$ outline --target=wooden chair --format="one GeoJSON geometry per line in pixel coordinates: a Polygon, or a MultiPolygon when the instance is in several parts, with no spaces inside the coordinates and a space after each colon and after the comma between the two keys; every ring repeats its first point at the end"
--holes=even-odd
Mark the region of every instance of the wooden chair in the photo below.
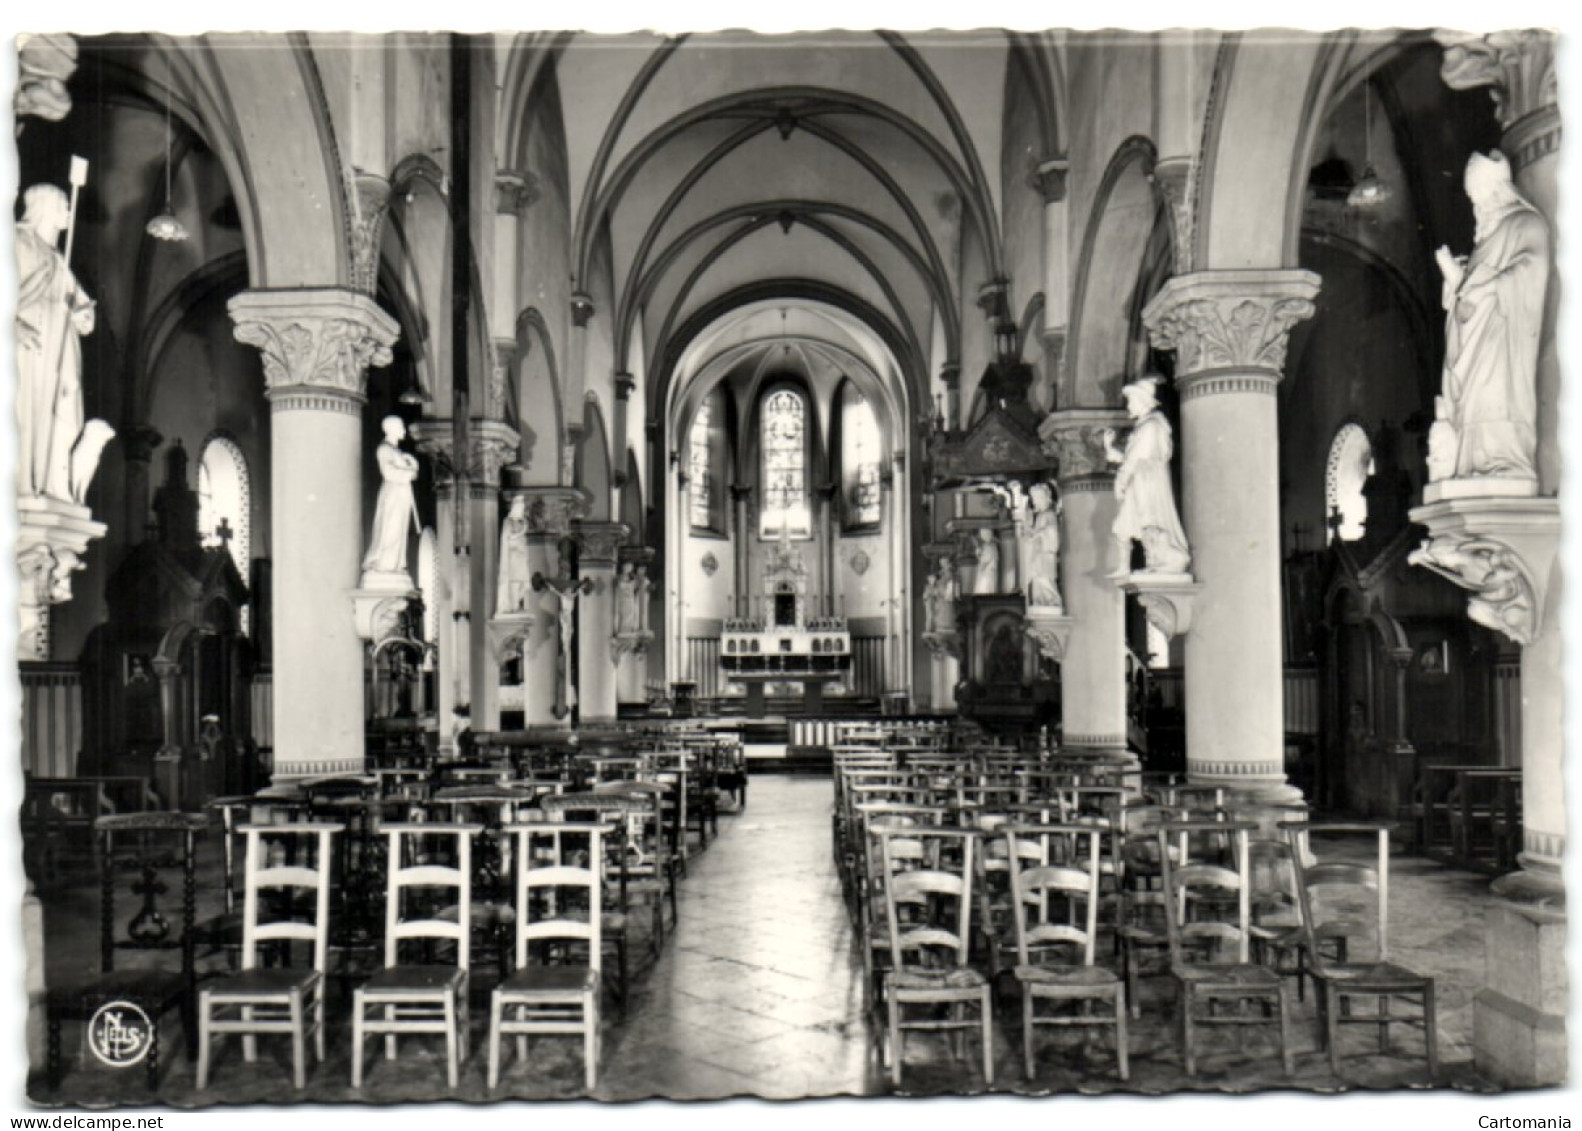
{"type": "Polygon", "coordinates": [[[1339,1026],[1346,1024],[1375,1025],[1380,1053],[1387,1051],[1389,1024],[1408,1024],[1423,1028],[1430,1083],[1437,1077],[1437,1036],[1434,980],[1390,961],[1388,928],[1389,826],[1366,823],[1283,823],[1295,851],[1298,836],[1369,836],[1376,840],[1376,856],[1373,864],[1321,860],[1312,866],[1296,870],[1310,975],[1316,986],[1323,1041],[1328,1050],[1332,1072],[1340,1075],[1339,1026]],[[1416,1014],[1391,1014],[1392,1001],[1417,1005],[1416,1014]],[[1372,1013],[1354,1013],[1351,1006],[1360,1000],[1374,1003],[1372,1013]],[[1340,940],[1336,958],[1330,958],[1329,940],[1340,940]],[[1372,939],[1372,955],[1358,954],[1372,939]]]}
{"type": "Polygon", "coordinates": [[[499,1082],[502,1037],[518,1036],[518,1061],[526,1059],[526,1038],[531,1035],[570,1035],[583,1037],[586,1088],[595,1088],[599,1059],[604,837],[612,831],[609,825],[567,822],[518,825],[511,828],[517,849],[515,972],[492,991],[490,1012],[487,1081],[490,1090],[499,1082]],[[579,960],[571,960],[573,946],[586,952],[579,960]],[[563,962],[551,965],[550,959],[559,956],[563,962]]]}
{"type": "Polygon", "coordinates": [[[665,933],[664,905],[668,900],[671,910],[672,927],[679,922],[678,883],[679,860],[664,824],[663,798],[670,788],[659,783],[646,781],[619,781],[595,786],[595,792],[621,793],[639,800],[642,806],[629,812],[624,823],[624,835],[617,840],[625,856],[623,867],[628,903],[647,906],[652,914],[651,948],[656,957],[662,947],[665,933]]]}
{"type": "Polygon", "coordinates": [[[100,840],[101,893],[100,908],[100,975],[85,984],[53,986],[47,995],[47,1083],[58,1088],[61,1076],[61,1030],[66,1020],[88,1023],[87,1043],[105,1063],[143,1064],[148,1090],[158,1086],[160,1066],[159,1020],[173,1009],[181,1010],[189,1056],[195,1051],[196,1033],[193,1023],[195,888],[197,840],[208,824],[201,815],[169,812],[149,812],[97,817],[94,826],[100,840]],[[168,891],[164,876],[178,869],[181,875],[181,915],[176,927],[160,912],[158,897],[168,891]],[[179,952],[179,966],[116,968],[120,954],[179,952]],[[118,931],[115,896],[123,880],[141,900],[140,910],[118,931]],[[127,1002],[144,1016],[127,1009],[118,1023],[113,1016],[94,1021],[104,1006],[127,1002]]]}
{"type": "Polygon", "coordinates": [[[959,1031],[971,1028],[980,1029],[985,1084],[993,1083],[992,991],[989,981],[967,964],[971,935],[972,891],[977,834],[969,830],[937,828],[881,829],[879,833],[885,878],[885,904],[894,966],[885,977],[889,1063],[893,1085],[900,1085],[904,1050],[901,1037],[905,1031],[959,1031]],[[929,1015],[907,1019],[903,1014],[906,1006],[927,1006],[929,1015]],[[936,1017],[937,1006],[950,1006],[949,1017],[936,1017]],[[976,1007],[977,1018],[960,1016],[967,1007],[976,1007]],[[952,869],[943,864],[953,856],[959,863],[952,869]]]}
{"type": "Polygon", "coordinates": [[[324,1059],[324,987],[328,948],[334,838],[343,827],[325,822],[267,826],[247,825],[240,830],[246,838],[242,970],[200,988],[198,1011],[199,1033],[197,1088],[207,1088],[213,1037],[229,1033],[242,1034],[245,1061],[255,1061],[257,1034],[291,1034],[294,1084],[300,1090],[306,1083],[306,1043],[311,1034],[318,1060],[324,1059]],[[310,966],[264,968],[260,962],[260,944],[306,942],[313,953],[310,966]],[[265,922],[263,905],[271,895],[279,895],[283,915],[265,922]],[[283,850],[283,862],[272,861],[271,845],[283,850]]]}
{"type": "Polygon", "coordinates": [[[387,884],[383,967],[353,993],[351,1087],[362,1087],[364,1036],[385,1033],[385,1059],[395,1059],[399,1034],[441,1034],[445,1035],[447,1082],[452,1089],[458,1086],[459,1064],[467,1058],[472,866],[472,843],[482,826],[462,824],[390,824],[382,827],[387,839],[387,884]],[[421,942],[430,949],[437,943],[454,946],[454,963],[434,963],[428,954],[419,963],[401,962],[401,943],[421,942]],[[453,917],[442,919],[434,914],[441,907],[458,909],[453,917]]]}
{"type": "Polygon", "coordinates": [[[1281,1061],[1287,1076],[1293,1071],[1289,1041],[1289,992],[1278,971],[1250,961],[1251,928],[1248,833],[1253,826],[1247,823],[1187,821],[1165,824],[1157,832],[1168,909],[1167,924],[1173,977],[1177,984],[1185,1066],[1189,1076],[1196,1074],[1196,1026],[1269,1024],[1268,1013],[1277,1009],[1281,1061]],[[1180,845],[1179,837],[1208,832],[1231,835],[1233,864],[1196,862],[1183,852],[1179,860],[1172,859],[1172,841],[1180,845]],[[1262,1006],[1263,1014],[1249,1017],[1240,1011],[1250,1002],[1262,1006]],[[1230,1013],[1215,1009],[1221,1003],[1235,1007],[1230,1013]],[[1227,961],[1220,953],[1227,945],[1232,953],[1227,961]],[[1235,908],[1222,918],[1216,916],[1230,905],[1235,908]],[[1215,917],[1196,918],[1205,913],[1215,917]]]}
{"type": "Polygon", "coordinates": [[[1024,1065],[1027,1079],[1034,1079],[1034,1028],[1039,1025],[1062,1027],[1114,1026],[1119,1079],[1129,1079],[1124,981],[1114,972],[1094,964],[1099,898],[1101,829],[1090,826],[1011,826],[1006,833],[1018,961],[1014,973],[1021,988],[1024,1065]],[[1039,1001],[1102,1002],[1110,1007],[1110,1016],[1095,1016],[1086,1010],[1076,1014],[1037,1014],[1039,1001]],[[1020,866],[1027,858],[1035,861],[1031,867],[1020,866]]]}
{"type": "MultiPolygon", "coordinates": [[[[1126,996],[1133,1019],[1141,1017],[1141,981],[1145,960],[1156,958],[1163,962],[1169,958],[1168,904],[1164,889],[1159,828],[1184,816],[1179,809],[1150,805],[1125,808],[1120,817],[1117,885],[1119,889],[1116,940],[1120,953],[1126,996]]],[[[1167,848],[1179,861],[1185,838],[1177,836],[1171,838],[1167,848]]]]}

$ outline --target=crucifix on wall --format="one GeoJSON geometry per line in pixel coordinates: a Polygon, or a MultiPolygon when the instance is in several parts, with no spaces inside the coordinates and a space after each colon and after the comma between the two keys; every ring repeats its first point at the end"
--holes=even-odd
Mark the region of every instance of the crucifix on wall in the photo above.
{"type": "Polygon", "coordinates": [[[564,719],[577,701],[571,679],[572,647],[574,640],[574,615],[577,603],[581,595],[592,592],[594,585],[593,580],[576,578],[571,560],[569,542],[563,541],[560,550],[560,574],[556,577],[548,577],[536,571],[530,581],[535,592],[553,591],[558,599],[558,612],[557,699],[552,711],[556,719],[564,719]]]}

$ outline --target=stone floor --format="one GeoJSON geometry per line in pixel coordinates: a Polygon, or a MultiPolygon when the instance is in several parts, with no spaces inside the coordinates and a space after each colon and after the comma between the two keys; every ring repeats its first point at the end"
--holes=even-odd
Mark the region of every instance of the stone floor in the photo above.
{"type": "MultiPolygon", "coordinates": [[[[831,857],[828,778],[756,776],[747,810],[723,817],[720,837],[692,861],[681,891],[679,923],[656,960],[638,940],[633,995],[625,1017],[607,995],[603,1061],[594,1097],[606,1100],[756,1096],[771,1098],[890,1094],[863,1004],[860,965],[831,857]]],[[[1353,1088],[1423,1087],[1427,1079],[1418,1034],[1401,1029],[1401,1049],[1380,1056],[1363,1033],[1348,1034],[1344,1082],[1335,1078],[1319,1050],[1312,1001],[1299,1006],[1293,1029],[1297,1072],[1287,1081],[1270,1040],[1216,1031],[1193,1082],[1184,1075],[1165,977],[1145,981],[1143,1018],[1132,1026],[1132,1083],[1124,1088],[1112,1076],[1112,1054],[1105,1040],[1044,1039],[1035,1084],[1022,1079],[1015,997],[1002,994],[996,1003],[995,1090],[1028,1093],[1128,1090],[1155,1094],[1189,1088],[1229,1092],[1292,1088],[1324,1093],[1353,1088]]],[[[473,1007],[473,1053],[456,1092],[445,1088],[438,1038],[407,1038],[396,1062],[373,1058],[361,1092],[349,1088],[345,1001],[330,997],[329,1061],[313,1067],[305,1091],[291,1089],[285,1040],[264,1040],[260,1062],[247,1066],[234,1039],[220,1044],[210,1089],[195,1092],[192,1064],[174,1057],[156,1099],[173,1106],[302,1100],[389,1103],[442,1099],[568,1098],[583,1095],[580,1049],[571,1038],[537,1038],[524,1065],[508,1055],[500,1088],[489,1094],[484,1085],[484,1034],[489,976],[479,973],[473,1007]]],[[[1483,978],[1482,914],[1488,902],[1486,879],[1413,857],[1397,856],[1392,871],[1392,928],[1397,960],[1439,980],[1441,1087],[1483,1090],[1471,1067],[1471,1000],[1483,978]]],[[[96,959],[96,893],[85,882],[46,894],[47,973],[54,983],[90,971],[96,959]]],[[[67,1034],[68,1073],[59,1091],[50,1093],[35,1074],[29,1093],[37,1104],[146,1104],[141,1071],[119,1074],[81,1065],[81,1043],[73,1028],[67,1034]]],[[[975,1043],[956,1061],[941,1038],[907,1039],[903,1094],[984,1092],[975,1043]]]]}

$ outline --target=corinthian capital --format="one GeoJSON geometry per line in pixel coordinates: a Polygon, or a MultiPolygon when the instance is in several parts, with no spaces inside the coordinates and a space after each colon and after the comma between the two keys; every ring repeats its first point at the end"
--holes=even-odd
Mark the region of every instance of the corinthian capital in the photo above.
{"type": "Polygon", "coordinates": [[[367,367],[387,365],[392,359],[391,347],[400,335],[397,323],[368,296],[343,289],[316,290],[252,290],[237,295],[227,304],[237,340],[261,349],[268,397],[297,393],[332,393],[359,400],[364,398],[367,367]]]}
{"type": "Polygon", "coordinates": [[[1277,381],[1283,370],[1289,333],[1295,324],[1313,315],[1320,277],[1306,270],[1234,270],[1200,272],[1172,278],[1142,312],[1144,323],[1156,348],[1176,351],[1178,381],[1220,371],[1259,372],[1277,381]]]}
{"type": "Polygon", "coordinates": [[[1557,104],[1553,33],[1536,29],[1500,31],[1484,34],[1437,30],[1433,38],[1445,49],[1440,78],[1452,89],[1465,90],[1488,85],[1501,127],[1507,127],[1526,116],[1557,104]]]}
{"type": "Polygon", "coordinates": [[[573,535],[577,539],[582,563],[589,565],[615,565],[620,548],[630,533],[629,527],[625,523],[579,521],[574,524],[573,535]]]}
{"type": "Polygon", "coordinates": [[[1077,408],[1050,413],[1039,425],[1039,434],[1044,454],[1057,460],[1059,482],[1063,484],[1076,480],[1113,476],[1114,468],[1106,457],[1105,430],[1125,428],[1129,419],[1123,409],[1087,409],[1077,408]]]}

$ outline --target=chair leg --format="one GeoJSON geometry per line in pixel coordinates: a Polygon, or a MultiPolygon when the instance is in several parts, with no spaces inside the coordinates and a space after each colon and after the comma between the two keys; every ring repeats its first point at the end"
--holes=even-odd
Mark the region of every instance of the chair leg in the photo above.
{"type": "Polygon", "coordinates": [[[1033,1044],[1034,1034],[1033,1014],[1034,1002],[1030,986],[1024,983],[1022,995],[1022,1016],[1024,1071],[1026,1080],[1031,1083],[1035,1075],[1035,1061],[1033,1044]]]}
{"type": "Polygon", "coordinates": [[[889,1043],[891,1062],[891,1081],[893,1086],[899,1087],[901,1080],[901,1064],[903,1056],[903,1050],[901,1042],[900,1014],[901,1004],[892,988],[888,987],[885,994],[889,1035],[889,1043]]]}
{"type": "Polygon", "coordinates": [[[62,1021],[57,1013],[50,1011],[48,1016],[47,1037],[46,1083],[49,1089],[54,1090],[59,1088],[61,1080],[62,1041],[61,1037],[62,1021]]]}
{"type": "Polygon", "coordinates": [[[1379,996],[1378,1015],[1380,1019],[1377,1025],[1377,1031],[1378,1051],[1381,1055],[1388,1051],[1388,1032],[1390,1001],[1389,995],[1383,994],[1379,996]]]}
{"type": "Polygon", "coordinates": [[[1289,1027],[1290,1009],[1289,993],[1286,983],[1282,980],[1279,984],[1278,998],[1279,1018],[1279,1035],[1281,1059],[1285,1074],[1289,1077],[1294,1073],[1293,1057],[1291,1052],[1289,1027]]]}
{"type": "Polygon", "coordinates": [[[314,1029],[315,1051],[317,1061],[322,1064],[325,1058],[325,1035],[324,1014],[325,1008],[324,989],[322,982],[315,992],[314,1011],[314,1029]]]}
{"type": "Polygon", "coordinates": [[[1178,1006],[1181,1016],[1185,1068],[1188,1076],[1194,1076],[1196,1065],[1192,1016],[1193,996],[1190,982],[1181,982],[1178,997],[1178,1006]]]}
{"type": "Polygon", "coordinates": [[[353,997],[351,1067],[351,1087],[356,1090],[362,1086],[364,1043],[364,1019],[365,1008],[362,990],[356,990],[353,997]]]}
{"type": "Polygon", "coordinates": [[[986,1085],[992,1085],[994,1078],[994,1060],[992,1010],[992,987],[987,985],[983,988],[980,1001],[983,1069],[986,1085]]]}
{"type": "Polygon", "coordinates": [[[1320,985],[1319,991],[1325,1000],[1326,1024],[1326,1037],[1332,1074],[1340,1076],[1338,1039],[1339,1033],[1339,1016],[1342,1005],[1341,991],[1326,983],[1320,985]]]}
{"type": "Polygon", "coordinates": [[[448,1086],[453,1090],[458,1087],[459,1067],[458,1029],[456,1002],[454,996],[448,996],[444,1003],[444,1008],[447,1080],[448,1086]]]}
{"type": "MultiPolygon", "coordinates": [[[[243,1034],[242,1040],[244,1061],[248,1063],[254,1063],[257,1059],[257,1036],[249,1032],[243,1034]]],[[[254,1015],[254,1009],[249,1006],[243,1006],[240,1010],[241,1019],[245,1022],[252,1022],[254,1015]]]]}
{"type": "Polygon", "coordinates": [[[293,1082],[295,1088],[301,1091],[306,1085],[306,1042],[304,1002],[300,995],[293,994],[289,1008],[292,1031],[292,1048],[293,1082]]]}
{"type": "Polygon", "coordinates": [[[584,1035],[585,1081],[586,1090],[590,1093],[595,1089],[597,1074],[598,1008],[596,997],[598,992],[596,988],[584,1001],[583,1009],[585,1026],[584,1035]]]}
{"type": "Polygon", "coordinates": [[[207,1087],[210,1068],[211,1046],[211,1002],[206,994],[202,994],[199,999],[198,1014],[199,1031],[198,1046],[198,1059],[196,1073],[196,1088],[201,1091],[207,1087]]]}
{"type": "Polygon", "coordinates": [[[487,1087],[492,1090],[498,1085],[500,1055],[501,1029],[503,1006],[497,990],[491,996],[488,1037],[487,1062],[487,1087]]]}
{"type": "Polygon", "coordinates": [[[1115,1000],[1116,1042],[1117,1063],[1119,1078],[1123,1081],[1129,1080],[1129,1053],[1127,1023],[1127,1010],[1123,988],[1117,987],[1115,1000]]]}
{"type": "MultiPolygon", "coordinates": [[[[384,1054],[387,1061],[395,1060],[398,1054],[398,1040],[396,1034],[392,1032],[386,1032],[384,1039],[384,1054]]],[[[395,1022],[396,1010],[394,1005],[386,1005],[384,1011],[384,1018],[387,1023],[395,1022]]]]}

